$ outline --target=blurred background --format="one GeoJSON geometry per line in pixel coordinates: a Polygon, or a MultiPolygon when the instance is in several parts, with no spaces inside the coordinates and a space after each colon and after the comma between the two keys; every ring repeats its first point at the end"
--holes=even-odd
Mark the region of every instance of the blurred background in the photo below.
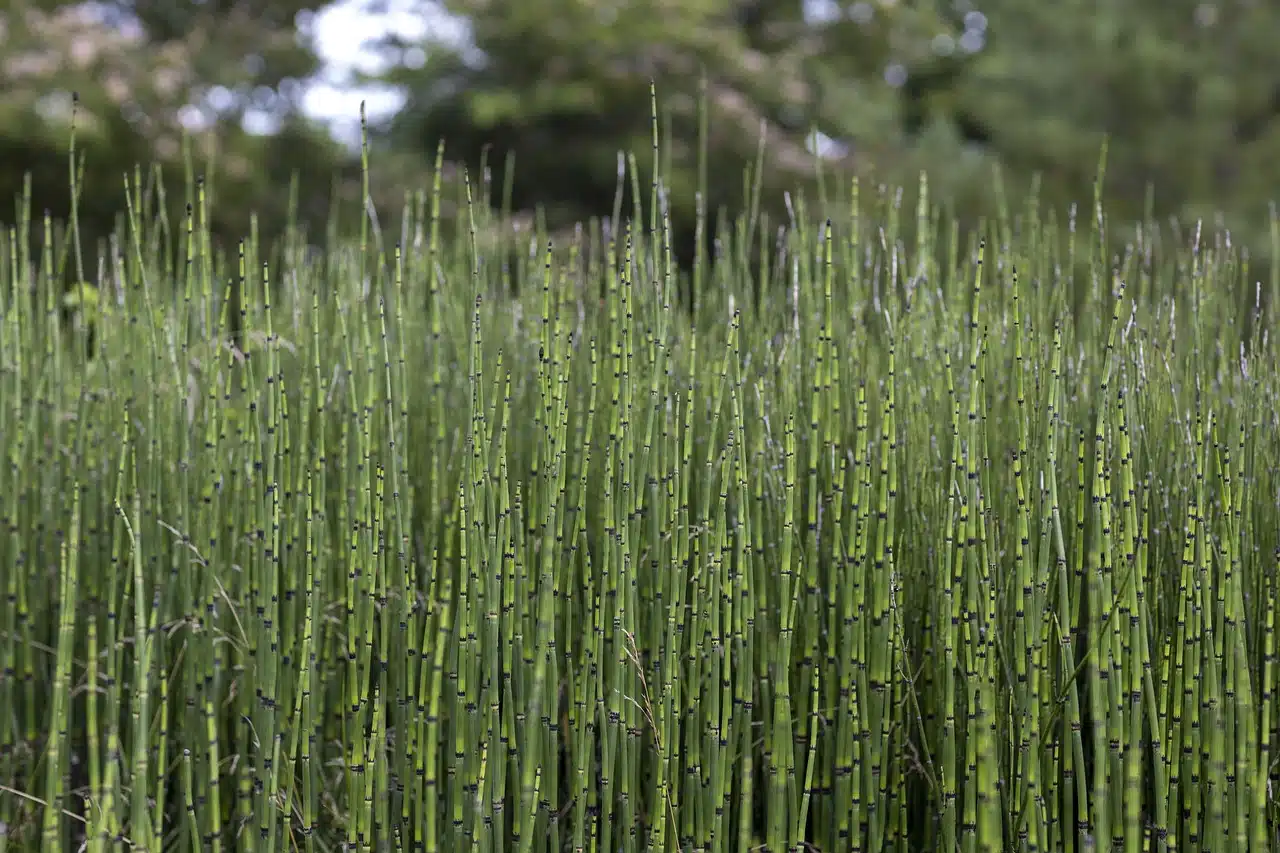
{"type": "Polygon", "coordinates": [[[32,212],[69,213],[68,147],[73,92],[78,93],[77,148],[85,153],[80,222],[91,238],[110,232],[124,207],[123,172],[154,163],[165,177],[170,203],[182,201],[186,160],[213,179],[215,236],[231,242],[247,232],[253,210],[265,235],[277,234],[289,212],[291,178],[297,175],[297,215],[314,231],[323,229],[333,200],[359,198],[359,102],[369,102],[374,204],[394,217],[407,190],[427,186],[439,139],[452,169],[488,157],[495,206],[506,189],[518,219],[541,204],[552,229],[612,211],[620,150],[633,150],[646,174],[650,159],[649,80],[656,80],[670,166],[673,220],[683,251],[690,247],[698,176],[699,103],[707,104],[708,211],[742,206],[744,172],[765,142],[761,204],[785,217],[783,191],[864,178],[864,186],[915,185],[921,169],[929,173],[931,194],[969,222],[994,211],[999,187],[1015,201],[1035,181],[1044,207],[1090,209],[1101,143],[1109,138],[1106,192],[1111,219],[1223,224],[1259,257],[1270,251],[1268,206],[1280,187],[1280,5],[1270,0],[1059,0],[855,0],[217,0],[3,0],[0,17],[0,221],[12,222],[10,203],[32,174],[32,212]],[[514,162],[513,181],[504,187],[503,167],[514,162]]]}

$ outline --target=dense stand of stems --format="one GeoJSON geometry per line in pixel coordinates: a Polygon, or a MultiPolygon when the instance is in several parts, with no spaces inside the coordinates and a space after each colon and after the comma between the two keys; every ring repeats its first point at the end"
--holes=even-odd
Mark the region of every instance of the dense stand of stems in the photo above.
{"type": "Polygon", "coordinates": [[[1280,591],[1280,378],[1274,334],[1280,267],[1259,283],[1229,239],[1138,224],[1127,252],[1115,260],[1100,200],[1089,227],[1043,215],[1034,199],[973,230],[945,220],[921,179],[912,222],[900,194],[853,184],[818,202],[789,198],[791,221],[777,229],[753,202],[734,222],[698,221],[718,250],[686,275],[675,268],[656,121],[647,195],[632,156],[612,216],[556,246],[541,229],[511,256],[486,249],[488,172],[449,199],[438,152],[434,187],[407,195],[397,237],[361,213],[359,242],[311,255],[295,227],[275,246],[250,233],[230,257],[211,248],[207,187],[192,178],[177,240],[140,171],[125,180],[127,225],[67,301],[58,283],[71,258],[84,279],[81,245],[24,212],[0,239],[0,850],[470,851],[477,853],[692,851],[1223,851],[1276,849],[1276,596],[1280,591]],[[442,198],[462,209],[456,238],[442,235],[442,198]],[[628,182],[635,213],[620,218],[628,182]]]}

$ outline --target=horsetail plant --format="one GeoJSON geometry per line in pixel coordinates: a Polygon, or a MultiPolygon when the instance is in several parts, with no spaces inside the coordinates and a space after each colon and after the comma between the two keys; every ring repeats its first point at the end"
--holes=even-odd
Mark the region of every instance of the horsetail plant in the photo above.
{"type": "Polygon", "coordinates": [[[1001,851],[1278,851],[1275,597],[1280,586],[1280,385],[1272,327],[1280,290],[1280,229],[1273,222],[1269,300],[1227,235],[1157,238],[1149,220],[1112,264],[1100,175],[1090,218],[1001,200],[992,222],[948,219],[922,176],[912,220],[900,189],[824,183],[816,201],[796,192],[779,228],[760,198],[764,148],[743,186],[748,209],[733,221],[708,222],[705,177],[696,191],[698,249],[691,270],[679,267],[655,95],[650,173],[623,156],[613,215],[558,238],[539,225],[527,245],[496,246],[485,236],[497,218],[461,175],[457,236],[447,237],[443,145],[430,187],[407,191],[398,229],[381,230],[368,201],[369,147],[364,146],[360,236],[348,243],[332,228],[323,260],[306,253],[292,224],[279,247],[263,242],[255,220],[230,254],[212,246],[209,187],[190,170],[183,221],[171,235],[160,192],[137,172],[124,180],[125,225],[98,259],[84,258],[77,231],[30,217],[30,184],[0,243],[0,850],[468,851],[478,853],[1001,851]],[[66,259],[74,259],[75,299],[61,301],[66,259]]]}

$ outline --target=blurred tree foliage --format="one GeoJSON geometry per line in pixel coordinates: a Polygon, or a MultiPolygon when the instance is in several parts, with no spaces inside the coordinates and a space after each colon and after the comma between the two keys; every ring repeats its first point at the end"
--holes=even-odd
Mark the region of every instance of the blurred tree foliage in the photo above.
{"type": "MultiPolygon", "coordinates": [[[[617,174],[616,151],[633,149],[647,173],[649,144],[648,80],[655,79],[671,137],[671,188],[677,229],[690,230],[697,173],[697,97],[702,74],[708,80],[710,205],[741,203],[743,168],[753,161],[762,130],[768,146],[764,202],[782,217],[781,189],[814,185],[815,160],[804,144],[813,128],[841,143],[822,167],[834,181],[856,172],[908,187],[927,169],[933,189],[970,217],[994,211],[997,167],[1010,194],[1038,178],[1045,204],[1080,203],[1080,216],[1088,216],[1102,141],[1109,138],[1106,192],[1115,221],[1141,219],[1153,185],[1153,215],[1189,222],[1221,212],[1238,239],[1266,253],[1267,205],[1280,180],[1280,72],[1280,4],[1251,0],[1134,0],[1122,3],[1029,3],[1021,0],[501,0],[417,0],[424,8],[442,6],[470,23],[471,44],[456,46],[427,37],[424,63],[400,63],[383,78],[406,89],[408,104],[382,131],[386,144],[433,151],[439,137],[474,166],[484,144],[499,170],[508,154],[515,154],[514,207],[545,203],[552,225],[610,211],[617,174]]],[[[385,46],[393,58],[416,46],[393,38],[385,46]]]]}
{"type": "Polygon", "coordinates": [[[1087,201],[1100,137],[1109,136],[1107,187],[1113,218],[1141,216],[1148,188],[1154,188],[1154,213],[1190,222],[1202,217],[1209,223],[1218,210],[1239,238],[1264,250],[1268,204],[1280,182],[1280,65],[1274,49],[1280,41],[1280,5],[1252,0],[1103,3],[1029,4],[1012,0],[982,0],[991,35],[990,42],[952,86],[950,108],[978,116],[993,135],[987,147],[998,161],[1017,173],[1042,172],[1061,194],[1087,201]]]}
{"type": "MultiPolygon", "coordinates": [[[[372,193],[378,208],[394,214],[406,188],[425,186],[438,139],[446,140],[448,158],[477,169],[486,151],[493,203],[503,201],[505,163],[514,160],[511,205],[524,213],[541,203],[553,229],[612,211],[620,151],[634,151],[644,176],[650,168],[649,80],[657,83],[678,251],[687,262],[693,248],[694,199],[699,180],[699,104],[707,106],[707,211],[743,209],[743,174],[765,144],[762,202],[776,224],[786,217],[783,191],[803,188],[813,208],[819,163],[831,189],[855,174],[910,188],[923,168],[935,193],[971,219],[994,210],[997,168],[1012,199],[1037,175],[1045,205],[1079,202],[1087,216],[1101,141],[1110,138],[1106,191],[1114,222],[1142,217],[1151,186],[1154,215],[1189,222],[1222,211],[1237,240],[1267,252],[1267,206],[1280,179],[1280,71],[1280,4],[1251,0],[1134,0],[1130,2],[1037,4],[1016,0],[395,0],[396,8],[443,9],[467,22],[469,42],[391,38],[382,46],[392,65],[378,80],[403,88],[407,105],[377,131],[372,193]],[[820,161],[807,145],[815,129],[831,142],[820,161]]],[[[33,175],[33,213],[69,214],[68,156],[71,92],[78,92],[77,142],[87,159],[79,215],[89,245],[118,221],[124,172],[155,162],[165,177],[171,216],[181,216],[184,144],[194,154],[194,171],[212,176],[215,233],[228,245],[246,232],[251,209],[271,235],[286,218],[289,174],[299,172],[299,214],[314,227],[326,221],[335,186],[344,200],[358,200],[358,160],[299,112],[301,82],[318,67],[302,26],[323,0],[10,0],[0,8],[0,205],[22,192],[24,172],[33,175]],[[269,112],[279,125],[275,133],[248,135],[241,125],[249,112],[269,112]],[[184,125],[195,114],[204,128],[184,137],[184,125]]],[[[373,12],[387,0],[359,0],[373,12]]]]}
{"type": "Polygon", "coordinates": [[[150,184],[157,171],[163,177],[172,233],[179,235],[187,187],[198,175],[206,178],[214,237],[228,249],[249,230],[249,211],[257,211],[264,234],[278,232],[286,220],[291,173],[299,171],[298,212],[302,221],[324,226],[335,174],[358,177],[358,164],[344,148],[299,114],[300,81],[315,70],[318,58],[298,35],[294,19],[324,5],[313,0],[114,0],[92,4],[27,0],[10,0],[0,14],[0,164],[0,223],[16,221],[10,199],[23,196],[25,175],[31,176],[33,243],[40,243],[39,217],[48,210],[57,221],[69,217],[71,124],[74,112],[76,147],[84,158],[78,213],[87,267],[96,265],[96,242],[119,224],[124,205],[124,176],[139,166],[150,184]],[[275,132],[259,135],[245,132],[242,120],[250,110],[264,111],[277,122],[275,132]],[[191,119],[198,119],[199,130],[187,131],[191,119]]]}
{"type": "MultiPolygon", "coordinates": [[[[651,171],[650,79],[657,83],[674,219],[682,255],[690,254],[698,174],[699,105],[704,78],[708,114],[707,157],[708,215],[714,217],[717,206],[742,207],[744,168],[754,163],[762,137],[767,150],[762,193],[777,209],[783,191],[812,183],[816,161],[804,145],[810,127],[827,125],[839,106],[824,101],[820,65],[804,39],[804,25],[797,5],[709,0],[637,0],[628,3],[577,0],[447,0],[446,9],[469,20],[475,49],[452,49],[436,42],[426,45],[426,62],[418,69],[401,63],[382,79],[405,88],[409,98],[404,109],[382,129],[386,145],[431,150],[442,137],[450,154],[476,169],[482,147],[487,147],[490,164],[500,173],[509,156],[515,158],[510,200],[517,211],[541,203],[553,228],[612,211],[621,151],[634,151],[643,174],[651,171]]],[[[847,81],[846,100],[859,103],[862,120],[878,126],[892,120],[882,88],[854,79],[847,81]]],[[[493,179],[494,202],[500,201],[504,174],[493,179]]],[[[402,51],[413,46],[392,38],[388,51],[402,51]]],[[[853,155],[829,164],[832,169],[852,166],[853,155]]]]}

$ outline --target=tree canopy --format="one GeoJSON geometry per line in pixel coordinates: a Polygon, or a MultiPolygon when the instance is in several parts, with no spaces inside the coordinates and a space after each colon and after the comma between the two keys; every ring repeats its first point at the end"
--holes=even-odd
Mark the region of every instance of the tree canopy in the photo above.
{"type": "Polygon", "coordinates": [[[595,0],[420,0],[422,8],[439,5],[470,22],[471,42],[453,46],[427,37],[425,64],[395,66],[384,78],[408,91],[407,105],[384,127],[386,144],[430,151],[442,137],[457,156],[475,158],[483,145],[492,146],[491,163],[515,154],[514,204],[544,202],[554,222],[607,213],[616,180],[617,150],[649,150],[648,84],[655,79],[671,137],[671,196],[685,203],[676,218],[688,223],[697,173],[697,95],[705,76],[710,112],[708,176],[711,204],[740,202],[742,168],[752,162],[762,133],[767,146],[766,202],[779,207],[781,190],[812,184],[816,160],[806,146],[814,129],[839,143],[822,167],[835,176],[861,173],[908,186],[925,169],[938,193],[972,216],[992,211],[995,169],[1013,186],[1038,179],[1048,204],[1090,203],[1103,140],[1108,144],[1107,201],[1120,216],[1177,217],[1186,223],[1220,212],[1239,238],[1267,251],[1267,206],[1280,175],[1274,153],[1280,140],[1280,67],[1271,56],[1280,33],[1280,6],[1248,0],[1221,3],[1143,0],[1120,4],[1028,4],[1019,0],[935,2],[762,2],[758,0],[635,0],[606,3],[595,0]]]}
{"type": "Polygon", "coordinates": [[[302,168],[301,212],[322,218],[334,173],[349,155],[297,109],[302,80],[317,68],[317,56],[296,33],[296,18],[322,6],[315,2],[256,2],[123,0],[95,4],[15,0],[0,15],[0,85],[6,93],[0,105],[0,195],[9,200],[24,194],[24,177],[30,176],[32,214],[66,218],[70,207],[70,157],[72,138],[84,159],[78,215],[83,233],[99,237],[112,230],[124,205],[124,176],[141,167],[144,178],[153,178],[153,166],[166,178],[174,204],[183,198],[183,183],[206,176],[214,203],[214,232],[236,237],[247,230],[249,209],[257,210],[265,223],[279,223],[285,217],[291,168],[302,168]],[[242,119],[253,109],[267,110],[278,124],[272,134],[246,134],[242,119]]]}
{"type": "MultiPolygon", "coordinates": [[[[1108,144],[1107,202],[1116,217],[1221,221],[1260,255],[1269,251],[1268,207],[1280,176],[1280,67],[1272,58],[1280,31],[1280,6],[1258,0],[1037,4],[1003,0],[397,0],[420,15],[447,13],[466,23],[466,40],[447,42],[432,27],[422,40],[391,36],[381,46],[389,67],[371,78],[405,92],[405,105],[376,130],[375,188],[378,203],[399,205],[404,188],[426,183],[439,139],[451,160],[477,170],[483,156],[494,171],[491,202],[503,202],[505,164],[515,163],[509,201],[517,212],[541,206],[553,228],[612,212],[621,152],[635,152],[642,174],[650,168],[650,82],[656,83],[672,217],[685,254],[690,250],[697,188],[705,181],[707,214],[745,203],[743,174],[764,144],[761,203],[777,217],[785,216],[784,192],[813,192],[820,177],[910,186],[927,170],[933,194],[972,219],[994,211],[997,169],[1011,191],[1037,179],[1045,205],[1089,204],[1103,139],[1108,144]]],[[[95,3],[13,0],[0,15],[0,157],[0,197],[21,195],[24,172],[33,175],[34,209],[66,215],[71,92],[78,93],[77,140],[87,157],[80,216],[91,228],[108,229],[120,207],[122,174],[153,161],[178,185],[185,181],[182,146],[187,138],[199,168],[217,176],[216,230],[242,235],[252,208],[268,228],[285,216],[288,174],[299,170],[303,218],[323,220],[336,174],[349,197],[359,161],[300,111],[302,85],[320,61],[305,35],[309,19],[327,4],[315,0],[107,0],[95,3]],[[259,136],[243,131],[244,118],[255,111],[271,114],[277,128],[259,136]]],[[[376,12],[383,0],[352,0],[376,12]]]]}

